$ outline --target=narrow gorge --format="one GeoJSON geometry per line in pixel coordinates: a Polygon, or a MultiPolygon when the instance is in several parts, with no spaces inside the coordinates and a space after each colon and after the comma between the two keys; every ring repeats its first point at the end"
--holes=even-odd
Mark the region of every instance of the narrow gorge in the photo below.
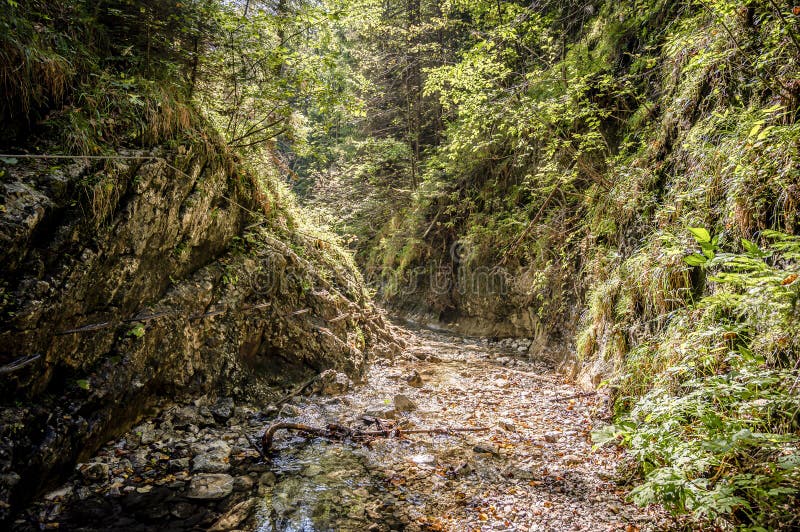
{"type": "Polygon", "coordinates": [[[0,528],[14,530],[460,531],[465,530],[797,530],[800,487],[800,237],[800,7],[784,0],[502,1],[396,0],[0,0],[0,528]]]}

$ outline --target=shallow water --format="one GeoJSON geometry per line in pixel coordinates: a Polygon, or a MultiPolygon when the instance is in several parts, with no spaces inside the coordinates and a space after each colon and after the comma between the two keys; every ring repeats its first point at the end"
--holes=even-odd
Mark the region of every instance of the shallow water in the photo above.
{"type": "Polygon", "coordinates": [[[264,532],[282,531],[291,532],[306,532],[328,530],[366,530],[372,523],[366,512],[368,507],[382,508],[381,499],[375,495],[382,485],[373,479],[365,454],[361,449],[347,445],[333,444],[320,440],[307,443],[296,441],[296,447],[283,449],[275,460],[273,470],[277,477],[276,483],[265,491],[257,507],[257,530],[264,532]]]}

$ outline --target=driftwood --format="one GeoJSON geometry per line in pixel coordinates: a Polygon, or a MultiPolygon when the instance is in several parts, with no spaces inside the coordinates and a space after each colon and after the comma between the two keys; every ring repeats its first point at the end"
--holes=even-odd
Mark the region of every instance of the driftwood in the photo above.
{"type": "Polygon", "coordinates": [[[394,427],[376,430],[356,430],[337,424],[330,424],[325,428],[319,428],[297,423],[285,422],[280,422],[267,427],[261,439],[261,456],[269,456],[271,451],[275,433],[280,430],[293,430],[311,436],[337,441],[343,441],[348,440],[362,442],[367,442],[377,438],[400,437],[411,434],[434,434],[449,435],[454,433],[477,432],[489,431],[489,427],[448,428],[416,429],[402,429],[394,427]]]}

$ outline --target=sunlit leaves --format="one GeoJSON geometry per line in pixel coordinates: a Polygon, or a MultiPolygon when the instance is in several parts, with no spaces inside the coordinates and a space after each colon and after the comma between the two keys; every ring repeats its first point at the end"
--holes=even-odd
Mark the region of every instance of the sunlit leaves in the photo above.
{"type": "MultiPolygon", "coordinates": [[[[672,358],[671,367],[657,376],[656,383],[615,426],[598,433],[598,441],[622,441],[644,466],[645,481],[631,492],[636,503],[662,502],[677,512],[690,512],[711,518],[744,515],[755,523],[775,523],[783,506],[798,496],[800,480],[795,451],[798,444],[795,414],[800,404],[792,391],[797,375],[790,369],[795,360],[775,355],[794,348],[793,337],[800,327],[794,309],[797,293],[796,253],[800,250],[798,237],[766,230],[763,235],[771,242],[765,251],[752,241],[742,239],[742,254],[716,250],[712,259],[702,254],[691,255],[684,260],[706,268],[713,286],[707,295],[676,316],[650,355],[672,358]]],[[[717,245],[709,231],[701,228],[689,228],[698,245],[717,245]]]]}
{"type": "Polygon", "coordinates": [[[343,116],[363,114],[358,100],[351,96],[354,81],[342,35],[342,11],[331,4],[283,4],[280,10],[254,2],[247,13],[232,4],[223,9],[219,17],[220,32],[211,52],[204,59],[204,73],[198,95],[207,113],[233,147],[246,150],[281,138],[295,155],[307,155],[311,147],[306,140],[318,130],[323,132],[343,116]]]}
{"type": "Polygon", "coordinates": [[[711,243],[711,236],[707,229],[703,228],[689,227],[688,229],[690,233],[692,233],[699,244],[711,243]]]}
{"type": "Polygon", "coordinates": [[[706,264],[708,260],[708,258],[700,254],[694,253],[684,258],[684,261],[691,266],[702,266],[706,264]]]}

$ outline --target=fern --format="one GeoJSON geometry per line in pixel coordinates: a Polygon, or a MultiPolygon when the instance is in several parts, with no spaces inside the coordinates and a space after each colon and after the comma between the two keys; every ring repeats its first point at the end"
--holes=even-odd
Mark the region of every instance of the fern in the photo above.
{"type": "MultiPolygon", "coordinates": [[[[797,320],[799,238],[775,232],[762,233],[767,249],[763,251],[751,241],[741,241],[742,253],[722,251],[707,230],[691,229],[703,253],[689,254],[707,259],[697,266],[705,269],[709,277],[707,294],[675,316],[657,344],[650,348],[650,357],[673,357],[670,368],[656,376],[652,388],[640,398],[627,398],[633,408],[617,417],[615,424],[594,433],[597,444],[619,440],[640,463],[644,481],[632,491],[632,499],[639,504],[661,503],[678,513],[690,512],[709,519],[723,519],[743,529],[787,529],[797,526],[796,506],[800,495],[799,418],[797,320]]],[[[625,377],[632,380],[643,378],[634,370],[625,377]]]]}

